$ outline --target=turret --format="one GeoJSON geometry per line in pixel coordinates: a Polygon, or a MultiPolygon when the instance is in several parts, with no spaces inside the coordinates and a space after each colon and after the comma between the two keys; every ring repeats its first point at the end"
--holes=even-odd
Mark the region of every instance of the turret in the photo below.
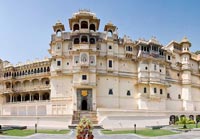
{"type": "Polygon", "coordinates": [[[61,34],[64,30],[65,32],[65,28],[63,24],[58,20],[57,22],[53,27],[53,29],[57,36],[61,36],[61,34]]]}
{"type": "Polygon", "coordinates": [[[70,30],[74,31],[72,32],[78,31],[87,32],[91,31],[89,32],[95,32],[99,29],[100,19],[97,19],[96,15],[88,10],[79,10],[79,12],[75,13],[72,18],[69,19],[69,22],[70,30]]]}
{"type": "Polygon", "coordinates": [[[190,42],[187,38],[188,37],[184,37],[181,41],[180,44],[182,47],[182,51],[184,52],[188,52],[190,47],[191,47],[191,43],[190,42]]]}
{"type": "Polygon", "coordinates": [[[115,26],[110,22],[106,24],[104,28],[104,31],[106,31],[107,37],[115,37],[113,36],[117,37],[118,35],[117,31],[117,27],[115,26]]]}

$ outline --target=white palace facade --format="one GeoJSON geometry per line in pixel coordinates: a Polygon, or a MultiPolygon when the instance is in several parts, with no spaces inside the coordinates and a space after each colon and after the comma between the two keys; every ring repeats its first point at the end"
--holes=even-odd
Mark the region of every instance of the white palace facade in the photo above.
{"type": "Polygon", "coordinates": [[[99,124],[106,128],[124,128],[133,127],[135,123],[139,128],[148,125],[164,125],[169,124],[169,121],[173,122],[176,116],[184,115],[193,119],[200,116],[200,56],[190,52],[191,43],[185,36],[180,42],[172,41],[166,46],[161,45],[154,37],[149,40],[140,39],[134,41],[125,35],[122,39],[118,36],[117,27],[111,23],[105,24],[103,33],[99,31],[100,19],[97,18],[95,14],[85,10],[80,10],[69,19],[69,24],[70,32],[65,32],[65,27],[61,22],[57,22],[53,27],[54,32],[51,37],[49,52],[51,56],[43,60],[29,61],[24,64],[20,63],[14,66],[7,61],[0,60],[0,124],[25,125],[32,126],[36,123],[40,126],[67,127],[68,125],[75,124],[81,117],[85,116],[91,118],[94,124],[99,124]]]}

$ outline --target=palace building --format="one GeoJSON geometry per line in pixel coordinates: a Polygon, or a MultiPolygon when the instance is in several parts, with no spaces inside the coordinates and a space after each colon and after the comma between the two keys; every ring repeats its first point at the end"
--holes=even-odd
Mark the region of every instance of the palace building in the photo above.
{"type": "Polygon", "coordinates": [[[164,46],[157,41],[154,37],[149,40],[140,39],[134,41],[127,36],[121,37],[118,36],[117,27],[111,23],[106,24],[103,31],[99,31],[100,21],[95,14],[87,10],[80,10],[69,19],[69,24],[70,32],[65,32],[65,26],[59,21],[54,25],[49,48],[50,57],[42,60],[29,61],[23,64],[13,65],[7,61],[0,60],[0,123],[7,125],[22,125],[33,126],[36,122],[38,126],[61,127],[66,127],[77,123],[81,117],[85,116],[91,118],[94,124],[102,125],[105,128],[123,128],[134,127],[134,123],[139,127],[143,127],[149,125],[165,125],[170,123],[174,123],[176,116],[186,116],[194,120],[200,116],[200,56],[190,52],[191,43],[185,36],[180,42],[176,41],[171,41],[168,45],[164,46]]]}

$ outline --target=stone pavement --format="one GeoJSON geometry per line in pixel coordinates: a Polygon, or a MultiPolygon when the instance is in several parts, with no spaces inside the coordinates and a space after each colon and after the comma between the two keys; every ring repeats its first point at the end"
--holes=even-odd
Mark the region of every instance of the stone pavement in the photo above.
{"type": "MultiPolygon", "coordinates": [[[[200,131],[193,131],[186,133],[179,134],[175,135],[164,136],[160,137],[143,137],[132,134],[126,135],[104,135],[100,133],[100,130],[94,130],[94,133],[95,139],[200,139],[200,131]]],[[[53,135],[41,134],[37,134],[26,137],[11,137],[0,135],[0,139],[75,139],[75,130],[72,130],[69,134],[65,135],[53,135]]]]}

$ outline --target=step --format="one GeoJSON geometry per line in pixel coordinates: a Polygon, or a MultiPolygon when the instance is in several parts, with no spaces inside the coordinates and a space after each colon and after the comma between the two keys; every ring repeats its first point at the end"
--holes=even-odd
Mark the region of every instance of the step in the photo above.
{"type": "MultiPolygon", "coordinates": [[[[93,129],[103,129],[103,126],[102,125],[94,124],[93,127],[93,129]]],[[[72,124],[67,127],[70,129],[76,129],[76,128],[78,124],[72,124]]]]}

